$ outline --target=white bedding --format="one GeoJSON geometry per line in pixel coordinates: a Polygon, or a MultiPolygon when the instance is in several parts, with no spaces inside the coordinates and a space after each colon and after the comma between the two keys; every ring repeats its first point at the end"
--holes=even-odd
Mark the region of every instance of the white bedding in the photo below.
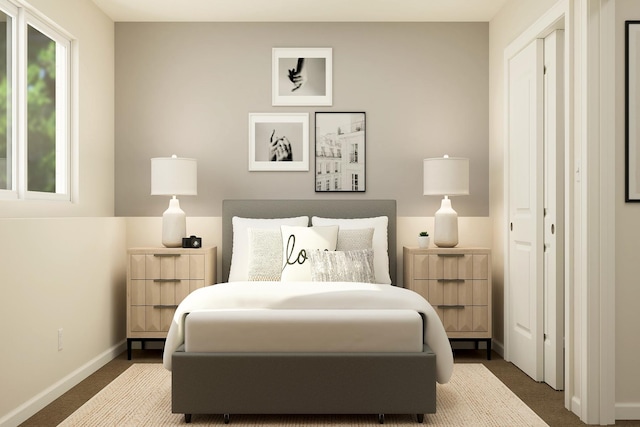
{"type": "Polygon", "coordinates": [[[178,347],[184,343],[184,318],[186,313],[203,310],[222,309],[412,309],[424,314],[427,320],[424,341],[436,353],[436,379],[440,384],[448,382],[453,371],[453,356],[449,341],[438,315],[428,302],[418,294],[407,289],[386,285],[344,282],[234,282],[218,284],[199,289],[187,296],[178,307],[168,334],[163,359],[164,367],[171,370],[171,357],[178,347]]]}
{"type": "Polygon", "coordinates": [[[197,310],[188,314],[185,321],[185,352],[227,353],[234,352],[311,352],[316,353],[339,352],[375,352],[379,353],[400,352],[422,352],[424,338],[422,317],[417,311],[390,309],[379,310],[371,309],[363,310],[341,309],[334,310],[292,309],[282,310],[260,309],[197,310]]]}

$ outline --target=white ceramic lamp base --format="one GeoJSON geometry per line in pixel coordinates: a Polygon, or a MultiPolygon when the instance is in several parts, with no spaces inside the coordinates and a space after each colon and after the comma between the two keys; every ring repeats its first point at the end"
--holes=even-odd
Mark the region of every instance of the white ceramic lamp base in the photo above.
{"type": "Polygon", "coordinates": [[[439,247],[445,248],[454,247],[458,244],[458,217],[456,211],[452,208],[450,199],[446,197],[442,199],[441,208],[436,212],[434,222],[434,244],[439,247]]]}
{"type": "Polygon", "coordinates": [[[163,223],[162,242],[164,246],[173,248],[178,247],[182,247],[182,238],[186,236],[186,216],[184,211],[180,207],[178,199],[174,197],[170,201],[169,207],[163,214],[163,223]]]}

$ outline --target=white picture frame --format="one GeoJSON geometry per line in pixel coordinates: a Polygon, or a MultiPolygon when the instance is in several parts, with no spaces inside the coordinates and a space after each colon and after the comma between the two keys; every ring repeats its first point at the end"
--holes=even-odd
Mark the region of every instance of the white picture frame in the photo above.
{"type": "Polygon", "coordinates": [[[309,171],[309,113],[249,113],[249,171],[309,171]]]}
{"type": "Polygon", "coordinates": [[[272,48],[272,106],[332,106],[332,48],[272,48]]]}

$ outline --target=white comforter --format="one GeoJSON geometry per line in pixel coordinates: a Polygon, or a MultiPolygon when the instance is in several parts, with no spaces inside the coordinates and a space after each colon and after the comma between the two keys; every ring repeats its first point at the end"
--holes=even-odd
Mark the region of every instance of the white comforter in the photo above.
{"type": "Polygon", "coordinates": [[[410,290],[393,286],[362,283],[336,282],[229,282],[198,289],[186,297],[178,307],[168,334],[163,359],[163,363],[166,369],[171,370],[171,356],[176,349],[184,343],[184,314],[195,311],[217,309],[412,309],[424,314],[428,320],[425,332],[425,343],[436,353],[436,379],[441,384],[449,381],[453,370],[453,357],[451,347],[443,326],[436,312],[422,296],[410,290]]]}

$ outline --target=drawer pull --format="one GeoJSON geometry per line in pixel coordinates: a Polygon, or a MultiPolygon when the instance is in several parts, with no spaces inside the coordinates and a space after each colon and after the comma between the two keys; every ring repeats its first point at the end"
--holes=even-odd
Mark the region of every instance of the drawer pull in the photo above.
{"type": "Polygon", "coordinates": [[[169,308],[174,309],[178,307],[178,305],[164,305],[160,304],[162,305],[154,305],[153,307],[154,309],[158,309],[169,308]]]}
{"type": "Polygon", "coordinates": [[[440,257],[463,257],[466,255],[462,253],[450,253],[452,254],[446,253],[437,253],[437,256],[440,257]]]}
{"type": "Polygon", "coordinates": [[[154,253],[153,256],[156,257],[180,257],[181,255],[182,254],[170,253],[154,253]]]}
{"type": "Polygon", "coordinates": [[[153,279],[154,282],[166,283],[169,282],[179,282],[182,280],[180,279],[153,279]]]}
{"type": "Polygon", "coordinates": [[[463,282],[466,280],[464,279],[456,279],[450,278],[452,279],[444,278],[440,278],[436,280],[439,282],[463,282]]]}
{"type": "Polygon", "coordinates": [[[445,308],[462,309],[466,307],[467,306],[461,305],[438,305],[435,307],[440,308],[445,308]]]}

